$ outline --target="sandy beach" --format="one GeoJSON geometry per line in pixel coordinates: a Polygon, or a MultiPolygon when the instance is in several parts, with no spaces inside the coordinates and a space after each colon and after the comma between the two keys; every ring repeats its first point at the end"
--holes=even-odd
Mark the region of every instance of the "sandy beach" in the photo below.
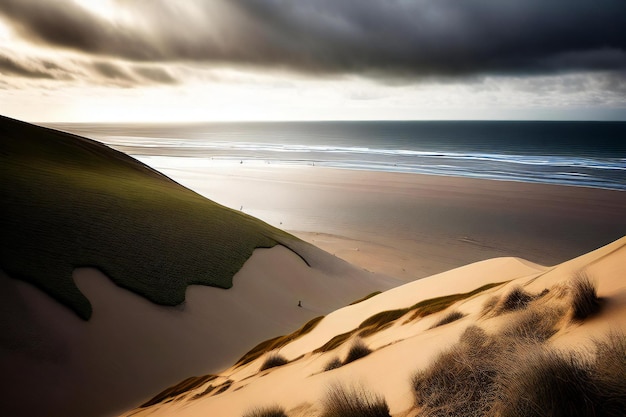
{"type": "Polygon", "coordinates": [[[481,260],[504,256],[518,257],[543,265],[555,265],[610,243],[626,234],[626,219],[623,215],[626,199],[625,192],[590,188],[371,171],[343,170],[311,166],[277,166],[260,163],[220,165],[209,162],[188,168],[155,167],[182,184],[213,200],[235,209],[239,209],[287,231],[337,256],[366,269],[409,280],[427,276],[481,260]]]}

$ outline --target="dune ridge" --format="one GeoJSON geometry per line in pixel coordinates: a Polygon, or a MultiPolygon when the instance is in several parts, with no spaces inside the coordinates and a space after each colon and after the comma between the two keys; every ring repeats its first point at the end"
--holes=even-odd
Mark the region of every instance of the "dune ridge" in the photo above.
{"type": "MultiPolygon", "coordinates": [[[[561,372],[578,396],[585,395],[592,399],[585,409],[549,409],[559,398],[544,398],[539,415],[567,415],[573,411],[588,415],[618,415],[626,397],[626,386],[618,375],[611,383],[621,382],[605,391],[599,388],[608,384],[598,372],[604,371],[604,357],[617,354],[616,372],[623,377],[626,367],[622,347],[626,346],[626,286],[622,279],[626,270],[626,237],[602,248],[553,267],[544,267],[514,258],[501,258],[481,262],[406,284],[329,314],[305,335],[242,366],[234,366],[216,375],[214,379],[184,393],[162,398],[161,403],[131,411],[123,416],[197,416],[204,415],[239,416],[250,415],[254,409],[277,406],[288,416],[320,416],[324,414],[329,391],[344,390],[350,395],[352,386],[370,393],[388,404],[391,416],[456,415],[534,415],[519,395],[535,396],[531,385],[513,384],[511,378],[521,380],[535,374],[557,390],[561,389],[541,369],[555,365],[554,373],[561,372]],[[358,328],[359,324],[375,314],[448,295],[496,281],[502,283],[458,299],[442,310],[417,318],[409,310],[365,336],[356,332],[323,351],[315,350],[333,337],[358,328]],[[589,283],[597,307],[581,318],[577,316],[577,301],[582,297],[578,284],[581,279],[589,283]],[[499,367],[473,395],[467,378],[472,378],[472,365],[489,373],[489,363],[499,367]],[[261,366],[271,355],[284,357],[284,364],[263,371],[261,366]],[[449,361],[467,361],[469,368],[451,368],[449,361]],[[463,391],[460,399],[444,396],[455,392],[454,383],[463,391]],[[358,345],[361,352],[356,360],[348,360],[358,345]],[[430,394],[427,388],[435,384],[453,384],[441,386],[430,394]],[[510,385],[510,393],[490,390],[510,385]],[[488,400],[495,393],[505,399],[500,402],[488,400]],[[499,369],[507,361],[510,372],[499,369]]],[[[577,399],[558,394],[575,404],[577,399]]]]}

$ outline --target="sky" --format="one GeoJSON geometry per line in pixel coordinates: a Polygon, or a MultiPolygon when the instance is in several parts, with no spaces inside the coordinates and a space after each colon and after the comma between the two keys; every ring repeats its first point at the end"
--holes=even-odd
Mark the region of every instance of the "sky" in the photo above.
{"type": "Polygon", "coordinates": [[[455,119],[626,120],[626,0],[148,0],[0,0],[0,114],[32,122],[164,122],[265,120],[388,120],[455,119]]]}

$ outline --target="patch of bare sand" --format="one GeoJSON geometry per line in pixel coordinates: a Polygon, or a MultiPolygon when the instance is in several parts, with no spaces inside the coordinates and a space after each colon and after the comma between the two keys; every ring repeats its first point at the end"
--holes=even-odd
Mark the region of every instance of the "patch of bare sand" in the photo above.
{"type": "Polygon", "coordinates": [[[0,414],[18,416],[81,416],[112,415],[143,403],[155,393],[191,375],[219,372],[232,364],[252,346],[263,340],[292,331],[313,317],[326,314],[372,291],[388,289],[398,281],[366,273],[312,247],[305,249],[319,268],[309,266],[298,256],[281,245],[270,249],[258,249],[234,278],[234,287],[228,290],[202,286],[188,287],[185,304],[175,307],[160,306],[115,285],[103,273],[91,268],[79,268],[74,271],[75,282],[93,305],[93,317],[87,322],[80,320],[69,310],[29,284],[2,275],[1,305],[5,305],[8,311],[4,318],[14,318],[3,323],[3,342],[0,346],[0,373],[14,376],[14,381],[4,389],[0,414]]]}

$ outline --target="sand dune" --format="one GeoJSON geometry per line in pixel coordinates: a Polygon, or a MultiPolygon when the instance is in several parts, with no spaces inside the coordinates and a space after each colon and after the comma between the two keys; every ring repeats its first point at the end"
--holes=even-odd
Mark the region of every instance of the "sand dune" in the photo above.
{"type": "Polygon", "coordinates": [[[500,258],[477,263],[401,286],[352,306],[345,307],[327,316],[310,332],[277,351],[291,362],[280,367],[259,371],[266,356],[244,366],[230,368],[219,373],[219,377],[188,392],[147,408],[134,410],[125,416],[202,416],[206,415],[241,416],[255,407],[280,404],[290,416],[319,416],[326,391],[333,383],[360,384],[383,396],[388,403],[393,416],[413,415],[415,408],[410,379],[417,370],[427,368],[439,354],[457,343],[462,333],[470,326],[477,325],[489,334],[500,334],[528,312],[562,309],[555,330],[545,343],[566,351],[593,352],[593,340],[605,337],[608,331],[626,332],[626,283],[622,280],[626,269],[626,237],[602,248],[554,267],[543,267],[513,258],[500,258]],[[334,336],[355,329],[362,322],[376,313],[410,306],[428,299],[472,290],[487,283],[505,282],[454,302],[441,311],[410,321],[411,311],[370,335],[362,337],[364,344],[373,351],[366,357],[324,373],[324,367],[333,359],[346,357],[356,333],[337,347],[324,352],[312,353],[334,336]],[[571,320],[572,283],[576,273],[584,270],[596,285],[602,304],[600,313],[583,321],[571,320]],[[521,288],[535,297],[529,306],[512,313],[485,313],[486,306],[495,296],[500,300],[515,288],[521,288]],[[462,318],[450,323],[431,328],[451,311],[461,312],[462,318]],[[206,393],[211,386],[216,389],[206,393]]]}
{"type": "Polygon", "coordinates": [[[400,281],[362,271],[284,232],[236,210],[232,210],[204,198],[128,156],[84,138],[0,117],[0,194],[2,201],[0,252],[0,371],[10,383],[4,384],[0,415],[21,416],[108,416],[145,402],[152,394],[193,373],[215,372],[225,368],[259,341],[294,330],[304,321],[333,311],[366,294],[396,286],[400,281]]]}
{"type": "MultiPolygon", "coordinates": [[[[175,307],[159,306],[129,291],[117,287],[103,273],[91,268],[79,268],[73,273],[76,284],[93,305],[93,316],[88,322],[82,321],[69,310],[29,284],[3,276],[2,304],[6,306],[9,296],[19,301],[21,322],[18,328],[3,329],[2,335],[18,345],[19,350],[2,349],[1,373],[18,378],[4,388],[3,415],[93,416],[108,415],[137,405],[147,400],[156,392],[192,374],[218,372],[232,364],[252,346],[261,341],[293,330],[311,318],[326,314],[370,292],[389,288],[399,282],[361,271],[323,253],[317,257],[328,257],[327,269],[334,264],[335,273],[309,267],[295,254],[281,245],[270,249],[258,249],[234,278],[234,287],[228,290],[203,286],[188,287],[185,304],[175,307]],[[27,400],[38,397],[36,402],[27,400]]],[[[8,314],[17,316],[18,312],[9,305],[8,314]]]]}
{"type": "MultiPolygon", "coordinates": [[[[3,204],[0,262],[0,373],[4,377],[0,415],[18,417],[131,416],[244,416],[252,407],[279,404],[290,417],[319,417],[330,385],[363,386],[384,398],[393,417],[410,417],[437,404],[439,393],[459,390],[445,388],[429,394],[418,387],[433,385],[439,371],[465,364],[459,372],[497,365],[506,369],[573,350],[588,363],[618,376],[602,382],[591,368],[583,370],[596,387],[606,386],[610,405],[625,397],[623,357],[600,368],[597,351],[608,350],[596,340],[626,331],[626,238],[550,268],[519,258],[486,256],[523,253],[547,255],[553,242],[558,258],[623,232],[623,193],[562,187],[496,184],[481,181],[322,170],[314,181],[301,172],[289,182],[300,198],[284,188],[277,198],[306,207],[313,221],[300,224],[309,241],[324,240],[322,245],[358,263],[360,269],[244,212],[214,203],[127,156],[90,140],[0,117],[0,194],[3,204]],[[337,240],[335,230],[315,230],[324,215],[358,234],[337,240]],[[406,284],[427,271],[490,258],[406,284]],[[316,212],[322,203],[329,203],[324,213],[316,212]],[[401,278],[367,272],[364,268],[401,278]]],[[[285,172],[264,171],[261,180],[285,187],[285,172]]],[[[232,187],[230,196],[248,198],[249,188],[232,187]]],[[[525,382],[514,371],[500,375],[493,377],[525,382]]],[[[274,214],[291,212],[270,201],[274,214]]]]}

